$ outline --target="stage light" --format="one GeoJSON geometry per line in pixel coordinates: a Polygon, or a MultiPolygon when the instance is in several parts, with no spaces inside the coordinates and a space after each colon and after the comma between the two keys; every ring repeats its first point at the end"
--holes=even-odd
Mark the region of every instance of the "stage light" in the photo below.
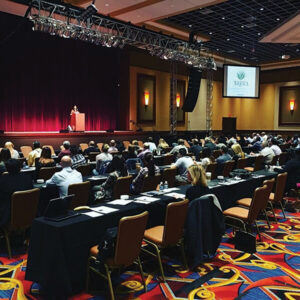
{"type": "Polygon", "coordinates": [[[150,97],[149,91],[145,91],[144,94],[144,102],[145,110],[149,105],[149,95],[150,97]]]}
{"type": "Polygon", "coordinates": [[[176,107],[179,108],[180,106],[181,98],[179,93],[177,93],[176,96],[176,107]]]}
{"type": "Polygon", "coordinates": [[[80,19],[84,21],[88,20],[89,19],[95,14],[97,13],[97,9],[95,5],[93,4],[92,4],[88,6],[84,12],[80,15],[80,19]]]}
{"type": "Polygon", "coordinates": [[[293,113],[295,106],[295,99],[290,99],[289,102],[290,112],[293,113]]]}

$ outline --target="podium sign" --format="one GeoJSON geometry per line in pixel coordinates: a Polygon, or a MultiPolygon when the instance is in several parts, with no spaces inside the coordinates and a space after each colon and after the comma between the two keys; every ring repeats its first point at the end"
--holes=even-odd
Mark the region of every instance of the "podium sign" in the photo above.
{"type": "Polygon", "coordinates": [[[71,116],[71,126],[73,131],[85,131],[85,114],[83,113],[73,113],[71,116]]]}

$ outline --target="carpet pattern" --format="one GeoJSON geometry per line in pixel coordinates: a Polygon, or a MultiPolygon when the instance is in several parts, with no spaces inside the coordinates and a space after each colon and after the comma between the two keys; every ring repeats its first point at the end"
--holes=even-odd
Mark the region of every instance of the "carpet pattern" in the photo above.
{"type": "MultiPolygon", "coordinates": [[[[139,273],[135,271],[126,271],[121,276],[121,281],[116,289],[119,299],[159,300],[164,299],[257,299],[300,299],[300,213],[287,213],[287,219],[283,219],[282,215],[278,213],[279,223],[273,223],[270,230],[263,221],[259,223],[262,239],[257,246],[257,252],[253,254],[244,253],[234,249],[231,230],[226,233],[215,257],[211,260],[203,263],[192,271],[181,270],[180,261],[164,256],[164,268],[167,279],[166,283],[159,282],[157,269],[153,271],[146,265],[157,266],[157,261],[145,261],[144,270],[146,274],[146,280],[148,292],[144,292],[140,279],[139,273]]],[[[38,284],[30,282],[24,280],[26,265],[26,254],[15,255],[13,259],[9,259],[4,256],[0,256],[0,299],[32,299],[39,300],[44,298],[39,293],[39,288],[38,284]]],[[[82,299],[98,300],[109,299],[107,292],[106,283],[103,284],[106,294],[102,292],[92,295],[84,293],[68,298],[72,300],[82,299]]]]}

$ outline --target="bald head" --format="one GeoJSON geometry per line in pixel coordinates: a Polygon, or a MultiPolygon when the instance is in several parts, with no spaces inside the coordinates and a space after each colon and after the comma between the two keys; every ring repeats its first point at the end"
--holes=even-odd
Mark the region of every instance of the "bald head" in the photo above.
{"type": "Polygon", "coordinates": [[[63,156],[61,159],[61,163],[60,163],[62,167],[62,168],[71,167],[72,164],[71,159],[69,156],[63,156]]]}

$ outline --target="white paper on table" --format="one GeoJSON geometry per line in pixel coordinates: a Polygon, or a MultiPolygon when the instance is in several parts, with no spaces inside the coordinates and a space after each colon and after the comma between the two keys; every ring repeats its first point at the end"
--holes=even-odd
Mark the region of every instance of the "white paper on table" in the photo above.
{"type": "Polygon", "coordinates": [[[185,197],[185,195],[183,194],[178,193],[175,192],[169,193],[164,196],[171,196],[169,197],[184,199],[185,197]]]}
{"type": "Polygon", "coordinates": [[[107,204],[118,205],[126,205],[132,202],[133,202],[133,200],[129,200],[117,199],[118,200],[114,200],[112,201],[107,203],[107,204]]]}
{"type": "Polygon", "coordinates": [[[160,200],[160,198],[151,197],[147,196],[140,196],[142,197],[135,198],[135,202],[141,201],[146,202],[152,202],[160,200]]]}
{"type": "Polygon", "coordinates": [[[81,214],[86,215],[93,218],[101,216],[103,214],[93,211],[89,212],[85,212],[81,214]]]}
{"type": "Polygon", "coordinates": [[[89,177],[89,180],[98,180],[102,178],[95,176],[91,176],[93,177],[89,177]]]}
{"type": "Polygon", "coordinates": [[[104,206],[101,206],[97,207],[92,207],[90,208],[91,210],[104,214],[106,214],[117,211],[119,210],[115,208],[112,208],[104,206]]]}
{"type": "Polygon", "coordinates": [[[180,190],[179,188],[174,187],[172,188],[164,189],[163,191],[165,192],[163,193],[167,193],[180,190]]]}
{"type": "Polygon", "coordinates": [[[140,200],[136,200],[135,203],[145,204],[149,204],[152,202],[140,200]]]}

